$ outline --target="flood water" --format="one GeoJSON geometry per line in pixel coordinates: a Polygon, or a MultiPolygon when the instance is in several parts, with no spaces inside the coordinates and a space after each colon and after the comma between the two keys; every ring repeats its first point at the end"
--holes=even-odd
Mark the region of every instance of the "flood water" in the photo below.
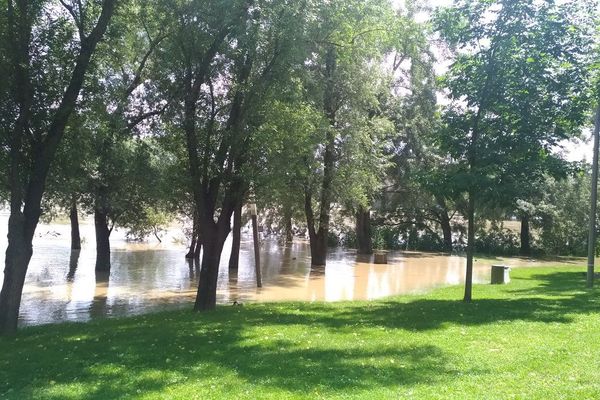
{"type": "MultiPolygon", "coordinates": [[[[88,221],[80,226],[84,243],[81,252],[71,252],[69,245],[69,225],[39,225],[34,243],[34,252],[27,276],[23,296],[20,317],[20,325],[33,325],[66,321],[86,321],[96,317],[129,315],[173,308],[191,308],[195,297],[199,273],[198,266],[183,259],[186,249],[180,229],[171,229],[161,243],[132,244],[125,241],[122,231],[114,232],[112,238],[111,272],[109,276],[97,275],[94,270],[95,254],[93,226],[88,221]]],[[[439,286],[462,283],[464,279],[465,261],[464,257],[408,252],[390,252],[387,265],[375,265],[368,259],[360,259],[352,250],[331,250],[325,270],[311,270],[308,244],[300,239],[292,245],[283,246],[272,240],[263,240],[261,246],[263,288],[257,289],[251,236],[245,234],[242,238],[239,270],[229,272],[228,265],[231,242],[227,242],[223,253],[218,283],[218,302],[222,304],[292,300],[315,301],[370,300],[397,294],[420,292],[439,286]]],[[[475,282],[488,282],[490,274],[490,263],[475,263],[475,282]]],[[[0,218],[0,245],[4,253],[6,246],[6,218],[0,218]]]]}

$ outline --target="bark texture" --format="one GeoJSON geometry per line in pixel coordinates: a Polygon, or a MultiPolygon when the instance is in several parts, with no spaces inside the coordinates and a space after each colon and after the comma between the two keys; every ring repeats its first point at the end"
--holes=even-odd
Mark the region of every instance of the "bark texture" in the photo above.
{"type": "Polygon", "coordinates": [[[530,238],[531,240],[530,231],[530,219],[529,215],[525,214],[521,218],[520,241],[520,254],[524,256],[529,256],[531,253],[531,247],[530,238]]]}
{"type": "Polygon", "coordinates": [[[370,210],[366,209],[360,206],[356,214],[356,227],[357,249],[358,254],[369,255],[373,253],[370,210]]]}
{"type": "Polygon", "coordinates": [[[75,196],[72,201],[70,212],[71,237],[71,250],[81,250],[81,240],[79,226],[79,222],[77,206],[75,196]]]}

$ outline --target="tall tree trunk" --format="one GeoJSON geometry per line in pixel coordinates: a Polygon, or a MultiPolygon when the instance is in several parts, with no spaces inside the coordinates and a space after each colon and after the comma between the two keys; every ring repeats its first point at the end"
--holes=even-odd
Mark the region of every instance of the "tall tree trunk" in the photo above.
{"type": "Polygon", "coordinates": [[[77,207],[76,198],[77,197],[73,196],[71,204],[70,214],[71,234],[71,250],[81,250],[81,242],[79,226],[78,214],[77,207]]]}
{"type": "Polygon", "coordinates": [[[530,218],[528,214],[523,214],[521,218],[520,242],[520,254],[524,256],[528,256],[531,254],[530,237],[530,218]]]}
{"type": "Polygon", "coordinates": [[[71,250],[69,262],[69,270],[67,276],[67,281],[71,283],[74,279],[75,274],[77,270],[80,254],[80,250],[71,250]]]}
{"type": "Polygon", "coordinates": [[[205,223],[203,219],[202,231],[203,235],[203,251],[198,288],[194,309],[196,311],[206,311],[213,310],[216,306],[216,294],[220,260],[225,240],[227,236],[228,232],[224,233],[212,220],[205,223]]]}
{"type": "Polygon", "coordinates": [[[292,243],[293,241],[292,220],[292,211],[290,207],[286,207],[284,211],[284,218],[285,242],[288,243],[292,243]]]}
{"type": "Polygon", "coordinates": [[[101,15],[90,33],[82,39],[69,82],[49,124],[44,141],[34,142],[34,156],[29,160],[24,160],[24,138],[31,124],[34,91],[30,74],[31,35],[34,18],[29,1],[17,2],[15,11],[13,1],[8,2],[7,13],[7,22],[11,29],[9,58],[14,74],[13,96],[19,111],[10,139],[10,157],[9,180],[11,195],[11,214],[9,218],[8,236],[8,247],[6,252],[4,280],[0,296],[0,335],[10,335],[16,332],[22,290],[28,266],[32,253],[32,241],[41,213],[41,202],[50,165],[62,138],[68,120],[75,106],[91,57],[104,33],[112,16],[116,0],[103,0],[101,15]]]}
{"type": "Polygon", "coordinates": [[[110,235],[111,231],[108,225],[108,217],[106,212],[102,209],[96,207],[94,214],[96,241],[96,259],[95,270],[101,272],[109,272],[111,267],[110,256],[110,235]]]}
{"type": "Polygon", "coordinates": [[[310,242],[311,252],[311,264],[314,266],[325,266],[326,264],[328,246],[327,245],[327,236],[325,235],[323,230],[319,230],[315,236],[310,242]]]}
{"type": "Polygon", "coordinates": [[[185,256],[186,259],[193,259],[195,255],[196,251],[198,235],[198,218],[196,210],[193,215],[192,227],[191,242],[188,253],[185,256]]]}
{"type": "Polygon", "coordinates": [[[594,132],[593,156],[592,171],[591,196],[589,222],[588,245],[587,273],[586,284],[588,288],[593,288],[594,284],[595,274],[596,239],[596,228],[597,206],[598,183],[600,142],[600,106],[597,107],[596,114],[594,132]]]}
{"type": "Polygon", "coordinates": [[[452,252],[453,247],[452,238],[452,231],[450,219],[445,211],[440,214],[440,223],[443,234],[443,241],[444,251],[448,252],[452,252]]]}
{"type": "Polygon", "coordinates": [[[435,199],[437,206],[434,212],[439,218],[439,220],[443,235],[443,245],[444,251],[448,252],[452,252],[453,245],[452,240],[452,233],[451,220],[448,214],[448,209],[444,198],[436,195],[435,199]]]}
{"type": "Polygon", "coordinates": [[[319,219],[319,227],[317,231],[315,225],[315,220],[312,209],[312,196],[307,187],[305,191],[305,209],[307,220],[309,227],[309,233],[311,252],[311,265],[326,266],[327,250],[327,240],[329,231],[330,213],[333,191],[332,187],[335,165],[335,126],[336,122],[335,77],[337,65],[337,53],[334,45],[330,45],[327,50],[325,60],[325,89],[323,107],[329,124],[323,157],[323,177],[321,185],[319,219]]]}
{"type": "Polygon", "coordinates": [[[239,259],[241,240],[242,211],[242,204],[241,202],[236,205],[233,217],[232,243],[232,247],[229,262],[229,269],[238,269],[239,263],[239,259]]]}
{"type": "Polygon", "coordinates": [[[473,267],[475,246],[475,226],[474,222],[475,214],[475,199],[473,193],[469,193],[467,219],[468,217],[468,228],[467,251],[467,260],[466,269],[464,302],[471,302],[472,300],[473,267]]]}
{"type": "Polygon", "coordinates": [[[356,214],[356,227],[357,249],[358,254],[368,255],[373,253],[373,248],[371,230],[371,225],[370,210],[366,209],[361,206],[358,210],[356,214]]]}
{"type": "Polygon", "coordinates": [[[25,226],[25,218],[22,213],[15,213],[11,212],[11,216],[9,217],[8,246],[5,259],[4,281],[0,295],[0,334],[5,335],[14,334],[17,329],[18,317],[22,292],[26,275],[27,268],[32,255],[32,239],[27,238],[25,226]]]}
{"type": "Polygon", "coordinates": [[[327,231],[321,225],[317,231],[316,229],[314,216],[312,208],[312,199],[311,194],[307,191],[305,191],[305,211],[309,235],[309,240],[311,255],[311,266],[326,266],[327,250],[327,231]]]}

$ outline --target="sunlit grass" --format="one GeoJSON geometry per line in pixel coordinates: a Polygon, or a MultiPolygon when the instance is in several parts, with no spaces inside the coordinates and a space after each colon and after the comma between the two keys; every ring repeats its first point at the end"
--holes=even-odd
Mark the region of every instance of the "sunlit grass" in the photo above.
{"type": "Polygon", "coordinates": [[[437,290],[427,295],[399,297],[371,302],[261,304],[219,308],[216,312],[200,315],[189,312],[164,313],[124,319],[107,319],[85,324],[64,324],[23,329],[16,339],[0,339],[0,398],[17,399],[39,398],[44,399],[224,399],[347,398],[560,399],[600,399],[600,290],[585,290],[582,269],[564,268],[513,269],[511,284],[504,286],[476,285],[474,304],[462,304],[462,287],[453,287],[437,290]]]}

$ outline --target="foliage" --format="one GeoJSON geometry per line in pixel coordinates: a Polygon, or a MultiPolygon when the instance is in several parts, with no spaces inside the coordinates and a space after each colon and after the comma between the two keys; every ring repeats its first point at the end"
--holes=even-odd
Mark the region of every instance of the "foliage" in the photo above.
{"type": "Polygon", "coordinates": [[[588,206],[590,197],[591,178],[589,174],[582,172],[563,180],[548,178],[543,194],[542,200],[535,208],[533,224],[541,230],[539,239],[540,245],[544,252],[553,255],[559,254],[583,256],[587,254],[588,226],[589,210],[588,206]],[[574,206],[576,204],[584,206],[574,206]]]}
{"type": "Polygon", "coordinates": [[[475,241],[475,251],[479,253],[494,255],[514,256],[519,254],[520,246],[520,240],[519,235],[506,228],[503,228],[501,225],[493,224],[490,230],[480,230],[475,241]]]}

